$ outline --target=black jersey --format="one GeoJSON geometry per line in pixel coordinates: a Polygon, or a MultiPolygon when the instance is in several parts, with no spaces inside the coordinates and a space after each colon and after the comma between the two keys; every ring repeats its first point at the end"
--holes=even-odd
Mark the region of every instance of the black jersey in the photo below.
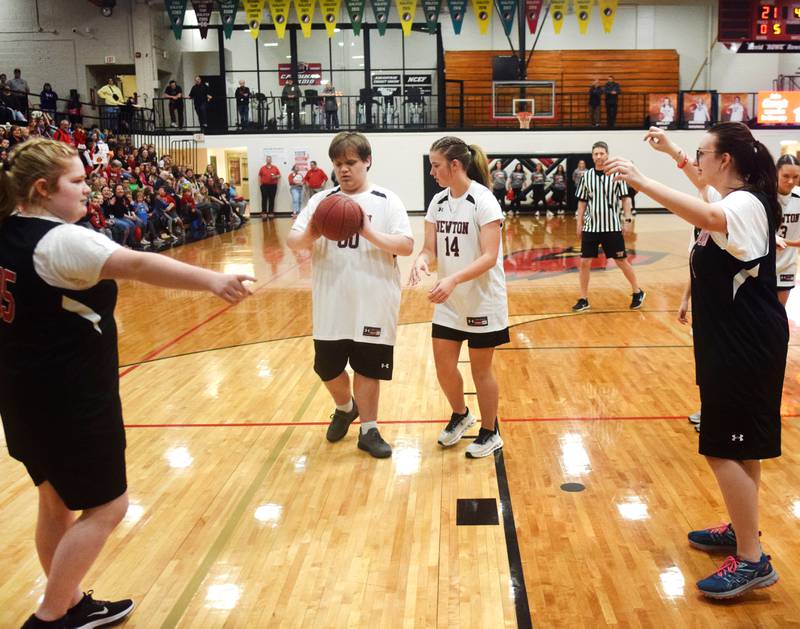
{"type": "Polygon", "coordinates": [[[116,282],[104,279],[87,290],[71,290],[54,287],[44,281],[34,269],[34,252],[40,240],[61,223],[39,218],[11,216],[0,227],[0,272],[2,295],[2,316],[0,320],[0,408],[10,454],[19,459],[51,455],[54,448],[68,448],[77,454],[92,448],[96,437],[124,442],[119,398],[117,332],[113,315],[117,292],[116,282]]]}

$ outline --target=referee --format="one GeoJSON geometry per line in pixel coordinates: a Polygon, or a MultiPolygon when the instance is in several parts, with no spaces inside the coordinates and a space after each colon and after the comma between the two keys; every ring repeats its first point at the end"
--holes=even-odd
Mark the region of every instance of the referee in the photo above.
{"type": "Polygon", "coordinates": [[[578,200],[577,225],[577,234],[581,242],[580,287],[580,297],[572,308],[576,313],[589,309],[588,291],[592,259],[597,258],[599,246],[602,246],[606,258],[612,258],[630,283],[633,293],[629,309],[639,309],[645,300],[645,292],[639,288],[632,266],[626,258],[626,250],[623,234],[630,231],[632,223],[632,206],[626,182],[615,180],[604,173],[604,167],[608,157],[608,145],[600,140],[592,145],[592,157],[595,167],[588,170],[582,179],[576,194],[578,200]],[[624,225],[620,224],[619,209],[621,199],[624,216],[624,225]]]}

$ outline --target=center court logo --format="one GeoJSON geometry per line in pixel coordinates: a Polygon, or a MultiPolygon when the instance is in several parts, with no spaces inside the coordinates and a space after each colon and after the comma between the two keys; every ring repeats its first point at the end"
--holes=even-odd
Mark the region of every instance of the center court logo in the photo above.
{"type": "MultiPolygon", "coordinates": [[[[504,269],[507,280],[525,280],[537,279],[575,272],[579,269],[580,261],[580,249],[575,247],[553,247],[528,249],[512,252],[504,257],[504,269]]],[[[637,250],[629,250],[626,257],[632,265],[638,266],[652,264],[665,256],[666,252],[661,252],[637,250]]],[[[602,254],[592,260],[591,270],[595,271],[604,270],[608,268],[617,268],[614,264],[609,265],[609,259],[602,254]]]]}

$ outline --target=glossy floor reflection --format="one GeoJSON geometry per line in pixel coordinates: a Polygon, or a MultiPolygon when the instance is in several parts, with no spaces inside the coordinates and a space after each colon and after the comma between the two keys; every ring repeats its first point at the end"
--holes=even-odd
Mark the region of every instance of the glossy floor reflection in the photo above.
{"type": "MultiPolygon", "coordinates": [[[[393,459],[377,462],[355,448],[357,425],[343,441],[330,445],[324,436],[332,402],[312,370],[313,347],[310,337],[310,260],[285,248],[289,220],[253,221],[243,230],[176,249],[167,255],[213,268],[252,272],[259,278],[254,297],[234,308],[207,296],[121,283],[118,314],[131,507],[86,582],[102,598],[131,595],[139,604],[126,627],[518,627],[516,586],[503,519],[510,511],[498,487],[506,479],[532,623],[540,627],[787,626],[800,623],[799,463],[800,365],[796,340],[800,300],[793,295],[789,307],[792,334],[784,396],[784,457],[764,464],[761,528],[781,581],[731,604],[711,604],[697,595],[693,583],[713,570],[722,560],[687,547],[686,530],[719,522],[724,516],[723,504],[685,416],[697,409],[690,330],[676,322],[675,312],[687,273],[688,228],[672,216],[639,216],[629,246],[639,281],[649,295],[642,311],[628,311],[629,287],[613,263],[598,262],[591,281],[591,311],[577,316],[568,311],[577,296],[575,221],[556,217],[510,219],[504,234],[512,326],[510,343],[495,354],[500,385],[504,464],[464,458],[467,439],[445,451],[435,441],[450,412],[437,384],[430,349],[430,307],[425,289],[404,290],[393,381],[382,388],[380,419],[384,436],[394,447],[393,459]],[[496,505],[497,524],[458,526],[458,500],[486,499],[496,505]],[[564,483],[581,483],[583,491],[564,491],[564,483]]],[[[4,455],[0,461],[0,627],[17,627],[36,605],[45,585],[32,543],[36,495],[21,466],[4,455]]],[[[467,391],[474,391],[465,351],[461,367],[467,391]]],[[[421,239],[422,218],[413,218],[414,233],[421,239]]],[[[411,263],[399,260],[405,278],[411,263]]]]}

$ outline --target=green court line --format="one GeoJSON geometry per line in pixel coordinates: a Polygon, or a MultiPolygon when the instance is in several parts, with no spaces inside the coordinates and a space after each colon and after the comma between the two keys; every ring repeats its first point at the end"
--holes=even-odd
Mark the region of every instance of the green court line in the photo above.
{"type": "MultiPolygon", "coordinates": [[[[209,570],[230,540],[231,536],[241,520],[247,507],[294,431],[294,427],[287,427],[268,457],[229,517],[224,527],[217,537],[162,624],[160,629],[171,629],[176,627],[207,575],[209,570]]],[[[293,421],[299,421],[302,417],[321,386],[321,382],[317,382],[311,389],[293,418],[293,421]]]]}

